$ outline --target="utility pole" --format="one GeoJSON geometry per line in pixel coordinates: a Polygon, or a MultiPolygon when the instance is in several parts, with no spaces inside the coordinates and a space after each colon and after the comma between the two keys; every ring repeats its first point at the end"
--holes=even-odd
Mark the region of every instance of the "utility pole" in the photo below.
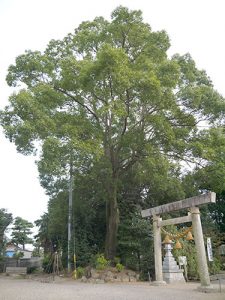
{"type": "Polygon", "coordinates": [[[69,193],[68,210],[68,254],[67,258],[68,260],[67,265],[68,273],[72,272],[71,271],[71,236],[72,212],[72,201],[73,183],[73,175],[72,158],[70,163],[69,180],[69,193]]]}

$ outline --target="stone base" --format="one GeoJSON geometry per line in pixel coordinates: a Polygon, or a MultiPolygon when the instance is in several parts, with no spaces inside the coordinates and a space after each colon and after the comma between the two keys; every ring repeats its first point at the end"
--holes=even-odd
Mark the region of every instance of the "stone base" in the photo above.
{"type": "Polygon", "coordinates": [[[176,272],[163,272],[163,279],[168,283],[176,283],[174,282],[184,283],[186,282],[183,275],[183,272],[182,271],[178,272],[180,271],[176,272]]]}
{"type": "Polygon", "coordinates": [[[155,286],[160,286],[168,284],[165,282],[167,281],[154,281],[150,283],[150,285],[155,286]]]}
{"type": "Polygon", "coordinates": [[[218,289],[215,288],[211,285],[207,286],[201,286],[197,287],[197,290],[204,293],[213,293],[218,292],[218,289]]]}

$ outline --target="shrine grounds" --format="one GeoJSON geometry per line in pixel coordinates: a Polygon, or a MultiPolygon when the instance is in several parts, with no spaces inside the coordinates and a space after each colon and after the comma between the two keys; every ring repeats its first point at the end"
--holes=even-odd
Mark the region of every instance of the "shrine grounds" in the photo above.
{"type": "Polygon", "coordinates": [[[158,287],[153,286],[146,282],[130,283],[108,283],[100,284],[83,283],[70,279],[56,278],[55,281],[38,278],[22,279],[23,278],[7,277],[1,274],[0,279],[0,300],[80,300],[158,300],[225,300],[225,280],[222,281],[222,291],[219,293],[219,286],[218,282],[213,282],[216,292],[210,293],[204,293],[197,291],[197,287],[201,285],[199,283],[173,284],[158,287]]]}

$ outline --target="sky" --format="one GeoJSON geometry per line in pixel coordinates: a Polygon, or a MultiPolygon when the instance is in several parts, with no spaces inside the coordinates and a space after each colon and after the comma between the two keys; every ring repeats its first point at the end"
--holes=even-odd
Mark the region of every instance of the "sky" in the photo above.
{"type": "MultiPolygon", "coordinates": [[[[176,53],[184,54],[190,52],[199,69],[205,69],[212,80],[216,89],[225,97],[224,75],[225,69],[225,0],[219,0],[127,0],[81,0],[0,0],[0,110],[8,104],[8,98],[14,89],[7,86],[5,79],[9,65],[14,63],[16,57],[28,49],[35,50],[44,50],[50,39],[61,39],[76,28],[83,21],[92,20],[97,16],[102,16],[109,20],[112,11],[120,5],[133,9],[142,10],[145,23],[149,23],[154,31],[161,30],[166,30],[170,38],[171,44],[169,55],[176,53]]],[[[39,183],[37,168],[34,161],[38,158],[30,156],[24,156],[16,151],[15,145],[10,142],[5,137],[1,128],[0,130],[0,208],[6,208],[14,217],[19,216],[32,222],[40,217],[47,209],[48,198],[39,183]]]]}

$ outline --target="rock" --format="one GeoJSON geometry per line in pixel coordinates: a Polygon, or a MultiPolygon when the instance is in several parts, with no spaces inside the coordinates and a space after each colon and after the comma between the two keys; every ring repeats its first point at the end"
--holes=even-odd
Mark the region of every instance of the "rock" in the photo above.
{"type": "Polygon", "coordinates": [[[98,277],[99,279],[99,274],[95,269],[91,269],[91,278],[97,279],[98,277]]]}
{"type": "Polygon", "coordinates": [[[105,281],[101,279],[96,279],[95,282],[97,284],[101,284],[105,283],[105,281]]]}
{"type": "Polygon", "coordinates": [[[130,280],[128,276],[127,275],[123,275],[125,276],[122,276],[121,281],[124,282],[129,282],[130,280]]]}
{"type": "Polygon", "coordinates": [[[127,270],[127,275],[130,276],[136,276],[136,272],[129,270],[128,272],[127,270]]]}
{"type": "Polygon", "coordinates": [[[111,271],[107,271],[106,276],[110,278],[113,278],[114,275],[113,274],[111,271]]]}
{"type": "Polygon", "coordinates": [[[86,277],[89,278],[91,277],[91,271],[92,269],[89,265],[87,268],[86,266],[85,273],[86,277]]]}
{"type": "Polygon", "coordinates": [[[137,282],[136,277],[130,276],[129,281],[132,282],[136,282],[136,280],[137,282]]]}
{"type": "Polygon", "coordinates": [[[110,267],[104,270],[98,270],[91,268],[89,268],[87,274],[84,275],[87,275],[82,277],[81,282],[99,283],[112,282],[136,282],[139,278],[139,274],[131,270],[124,270],[120,272],[118,272],[115,268],[110,267]],[[90,276],[92,277],[88,277],[88,275],[90,276]]]}
{"type": "Polygon", "coordinates": [[[89,278],[87,282],[90,283],[95,283],[96,281],[96,279],[90,278],[89,278]]]}
{"type": "Polygon", "coordinates": [[[89,280],[85,277],[87,276],[82,276],[81,281],[82,282],[87,283],[88,281],[89,280]]]}
{"type": "Polygon", "coordinates": [[[106,283],[107,282],[114,282],[114,274],[110,271],[106,271],[108,272],[104,275],[106,275],[104,279],[106,283]]]}

